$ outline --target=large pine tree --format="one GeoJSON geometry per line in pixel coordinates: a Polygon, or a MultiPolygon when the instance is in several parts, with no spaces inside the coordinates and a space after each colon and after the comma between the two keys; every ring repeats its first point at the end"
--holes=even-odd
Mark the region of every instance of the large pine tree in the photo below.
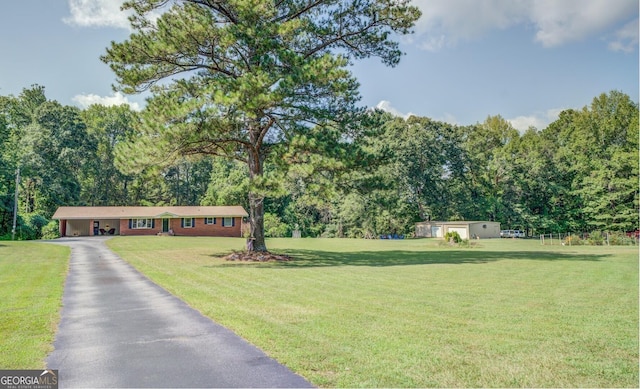
{"type": "Polygon", "coordinates": [[[131,164],[157,163],[174,155],[205,154],[237,159],[247,164],[250,178],[249,194],[250,218],[255,251],[266,251],[263,223],[264,214],[263,201],[270,188],[263,175],[263,165],[275,142],[284,143],[297,133],[303,133],[315,125],[344,120],[354,110],[358,97],[358,84],[347,68],[352,60],[377,56],[388,66],[396,66],[402,54],[391,34],[408,34],[421,12],[406,0],[136,0],[125,3],[124,8],[132,10],[131,24],[134,31],[126,42],[112,43],[103,59],[117,75],[119,90],[129,94],[151,89],[140,135],[124,153],[131,164]]]}

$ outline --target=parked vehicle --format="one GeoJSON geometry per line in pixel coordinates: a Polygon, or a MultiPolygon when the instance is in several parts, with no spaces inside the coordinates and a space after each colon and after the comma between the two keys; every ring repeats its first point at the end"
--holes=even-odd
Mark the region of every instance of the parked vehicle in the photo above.
{"type": "Polygon", "coordinates": [[[503,238],[525,238],[526,236],[525,232],[520,230],[501,230],[500,233],[500,237],[503,238]]]}

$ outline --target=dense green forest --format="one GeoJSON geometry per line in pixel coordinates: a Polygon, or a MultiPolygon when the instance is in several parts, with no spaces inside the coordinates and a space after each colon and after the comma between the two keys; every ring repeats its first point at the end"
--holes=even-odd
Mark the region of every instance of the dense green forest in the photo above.
{"type": "MultiPolygon", "coordinates": [[[[415,116],[403,119],[381,111],[363,111],[347,132],[318,126],[316,134],[280,144],[275,139],[269,147],[284,148],[265,161],[264,173],[269,187],[264,203],[266,236],[289,236],[294,228],[299,228],[304,236],[344,237],[374,237],[384,233],[412,234],[414,223],[423,220],[498,220],[504,228],[518,228],[532,233],[599,231],[630,231],[638,229],[639,105],[622,92],[614,91],[595,97],[590,105],[580,110],[565,110],[546,128],[519,132],[500,116],[490,116],[482,123],[459,126],[415,116]]],[[[24,90],[19,96],[0,96],[0,237],[11,238],[16,174],[19,167],[18,234],[19,239],[33,239],[54,234],[58,227],[49,219],[60,205],[248,205],[248,165],[235,160],[209,156],[185,156],[167,165],[137,165],[135,142],[142,115],[124,106],[92,106],[83,110],[47,99],[44,87],[36,85],[24,90]]]]}

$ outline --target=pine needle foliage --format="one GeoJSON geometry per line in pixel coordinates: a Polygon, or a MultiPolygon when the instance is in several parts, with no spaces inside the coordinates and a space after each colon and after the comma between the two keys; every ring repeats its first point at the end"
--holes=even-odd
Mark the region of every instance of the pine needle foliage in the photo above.
{"type": "Polygon", "coordinates": [[[241,160],[249,166],[249,194],[250,216],[255,250],[266,251],[264,240],[264,198],[269,195],[270,185],[263,177],[264,161],[277,144],[289,141],[317,125],[341,125],[357,110],[358,84],[348,68],[353,60],[376,57],[389,66],[397,65],[402,54],[392,35],[409,34],[421,12],[407,0],[173,0],[133,0],[125,3],[123,8],[133,11],[130,21],[133,31],[128,40],[119,43],[113,42],[102,60],[110,65],[117,77],[116,89],[126,93],[151,92],[137,137],[120,149],[120,165],[131,170],[144,166],[162,163],[183,155],[212,155],[241,160]]]}

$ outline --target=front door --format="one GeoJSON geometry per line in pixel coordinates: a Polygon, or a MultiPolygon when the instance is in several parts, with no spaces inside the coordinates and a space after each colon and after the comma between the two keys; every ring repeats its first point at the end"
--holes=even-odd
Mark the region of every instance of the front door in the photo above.
{"type": "Polygon", "coordinates": [[[162,232],[169,232],[169,219],[165,218],[166,219],[162,219],[162,232]]]}

